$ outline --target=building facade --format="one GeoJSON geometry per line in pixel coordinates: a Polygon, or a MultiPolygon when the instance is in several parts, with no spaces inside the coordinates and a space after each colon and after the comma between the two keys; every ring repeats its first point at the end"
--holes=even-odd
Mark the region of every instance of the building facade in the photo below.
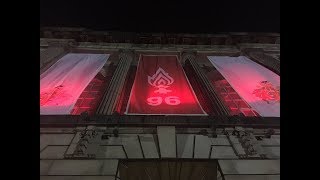
{"type": "Polygon", "coordinates": [[[272,33],[236,33],[214,34],[164,34],[92,31],[82,28],[42,28],[40,36],[40,78],[61,59],[68,54],[109,54],[109,59],[82,92],[69,114],[60,115],[52,114],[40,114],[40,178],[44,180],[71,179],[83,180],[118,179],[222,179],[228,180],[237,179],[255,180],[270,179],[280,179],[280,117],[268,117],[260,115],[242,98],[237,96],[237,92],[209,61],[208,56],[245,57],[280,76],[280,35],[272,33]],[[176,56],[206,116],[173,115],[130,115],[126,114],[131,91],[134,83],[141,55],[166,56],[176,56]],[[226,96],[230,96],[232,100],[225,100],[226,96]]]}

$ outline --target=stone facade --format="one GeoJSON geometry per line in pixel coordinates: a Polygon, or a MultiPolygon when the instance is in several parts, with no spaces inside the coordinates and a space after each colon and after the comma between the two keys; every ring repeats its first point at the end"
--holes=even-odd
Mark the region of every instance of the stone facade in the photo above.
{"type": "Polygon", "coordinates": [[[252,143],[256,151],[255,153],[248,153],[247,146],[241,143],[241,136],[236,132],[241,132],[237,128],[217,129],[218,135],[213,138],[211,129],[205,129],[208,133],[206,136],[199,133],[203,129],[195,128],[188,129],[169,126],[160,126],[157,128],[119,128],[119,133],[116,137],[113,132],[114,128],[91,127],[61,128],[40,128],[40,153],[41,179],[57,179],[61,178],[78,179],[82,180],[90,177],[91,179],[112,178],[116,176],[119,160],[124,159],[188,158],[193,159],[218,159],[223,174],[225,179],[243,178],[262,179],[279,179],[280,173],[280,131],[276,129],[276,132],[270,137],[265,137],[267,129],[251,130],[253,129],[243,129],[243,131],[251,132],[254,138],[260,139],[252,143]],[[81,154],[77,152],[78,145],[82,138],[87,138],[80,135],[85,133],[92,134],[93,130],[97,134],[89,139],[81,154]],[[95,156],[88,156],[91,154],[95,156]]]}
{"type": "MultiPolygon", "coordinates": [[[[60,127],[40,126],[40,179],[49,180],[67,179],[71,180],[75,179],[80,180],[121,179],[118,169],[120,160],[135,159],[164,159],[168,158],[177,159],[217,159],[219,165],[217,179],[231,180],[235,179],[258,180],[266,179],[275,180],[280,179],[280,133],[279,126],[270,126],[250,128],[242,126],[202,128],[192,126],[192,124],[187,127],[173,126],[165,126],[135,127],[96,125],[93,120],[91,125],[75,125],[71,128],[60,123],[60,127]]],[[[62,56],[69,52],[105,52],[113,55],[114,61],[118,66],[114,73],[118,77],[114,77],[109,86],[109,91],[105,91],[104,97],[97,112],[98,115],[112,115],[119,97],[117,92],[124,87],[125,76],[128,72],[130,65],[135,64],[137,60],[136,56],[140,53],[162,53],[177,54],[184,65],[185,59],[191,59],[193,68],[198,69],[198,76],[201,76],[201,67],[206,65],[203,59],[206,55],[226,55],[235,56],[244,55],[279,74],[280,74],[280,34],[266,34],[234,33],[213,35],[161,34],[139,34],[104,32],[94,32],[84,29],[60,28],[42,28],[41,32],[40,47],[40,75],[62,56]]],[[[205,77],[202,77],[201,82],[207,85],[208,92],[213,92],[205,77]]],[[[217,97],[213,96],[211,101],[215,101],[217,97]]]]}

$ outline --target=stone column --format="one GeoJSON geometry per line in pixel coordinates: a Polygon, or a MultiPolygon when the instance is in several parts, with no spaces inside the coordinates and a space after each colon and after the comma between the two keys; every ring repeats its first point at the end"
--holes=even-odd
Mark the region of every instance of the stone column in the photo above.
{"type": "Polygon", "coordinates": [[[108,88],[105,93],[101,102],[97,110],[96,114],[110,115],[112,114],[118,100],[121,92],[124,87],[125,83],[125,80],[130,67],[132,61],[134,57],[134,52],[129,50],[120,50],[119,53],[119,61],[116,69],[110,83],[108,88]]]}
{"type": "Polygon", "coordinates": [[[213,88],[211,83],[198,64],[197,65],[196,58],[196,52],[183,52],[182,55],[182,59],[184,64],[187,61],[189,61],[196,74],[198,78],[198,81],[201,83],[203,90],[206,94],[205,95],[210,99],[208,99],[213,107],[214,108],[213,111],[215,114],[216,115],[229,115],[229,111],[227,109],[223,104],[218,96],[217,92],[215,92],[214,88],[213,88]]]}

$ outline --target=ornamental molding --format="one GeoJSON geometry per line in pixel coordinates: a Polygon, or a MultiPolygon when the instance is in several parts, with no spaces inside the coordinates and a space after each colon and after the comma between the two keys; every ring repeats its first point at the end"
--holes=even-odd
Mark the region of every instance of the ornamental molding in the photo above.
{"type": "Polygon", "coordinates": [[[253,43],[241,43],[239,44],[238,45],[238,46],[241,51],[245,49],[259,49],[259,48],[264,50],[265,51],[280,51],[280,44],[269,44],[253,43]]]}
{"type": "Polygon", "coordinates": [[[40,37],[45,38],[70,39],[75,39],[79,42],[94,42],[117,43],[123,43],[146,44],[180,44],[185,45],[189,44],[214,45],[229,45],[243,43],[280,43],[279,39],[280,35],[279,33],[266,33],[232,32],[227,33],[207,34],[198,34],[176,33],[139,33],[129,32],[107,31],[99,31],[82,28],[54,27],[41,27],[40,30],[40,37]]]}
{"type": "Polygon", "coordinates": [[[54,39],[40,38],[40,47],[46,47],[50,46],[61,47],[75,47],[79,44],[73,39],[54,39]]]}
{"type": "Polygon", "coordinates": [[[84,42],[80,42],[78,46],[76,48],[82,49],[103,50],[127,49],[131,50],[140,51],[166,51],[170,52],[177,51],[193,51],[198,52],[219,53],[225,53],[223,52],[232,53],[240,53],[239,49],[235,46],[231,45],[182,45],[174,45],[152,44],[142,44],[120,43],[98,43],[84,42]]]}

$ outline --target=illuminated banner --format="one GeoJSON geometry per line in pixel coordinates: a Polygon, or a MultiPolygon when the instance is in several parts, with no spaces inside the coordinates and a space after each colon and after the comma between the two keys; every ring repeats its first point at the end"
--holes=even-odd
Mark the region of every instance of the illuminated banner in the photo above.
{"type": "Polygon", "coordinates": [[[182,67],[177,58],[177,56],[165,56],[143,55],[140,58],[133,86],[131,92],[126,112],[126,114],[133,115],[206,115],[199,103],[190,84],[187,79],[182,67]]]}
{"type": "Polygon", "coordinates": [[[83,91],[90,82],[102,68],[106,62],[109,56],[108,54],[75,54],[71,53],[66,55],[59,60],[40,76],[40,114],[48,115],[49,114],[69,114],[73,108],[77,100],[83,91]]]}
{"type": "Polygon", "coordinates": [[[243,56],[236,57],[218,56],[208,56],[208,58],[213,65],[224,77],[229,83],[236,92],[257,112],[264,117],[280,117],[280,76],[266,68],[243,56]]]}

